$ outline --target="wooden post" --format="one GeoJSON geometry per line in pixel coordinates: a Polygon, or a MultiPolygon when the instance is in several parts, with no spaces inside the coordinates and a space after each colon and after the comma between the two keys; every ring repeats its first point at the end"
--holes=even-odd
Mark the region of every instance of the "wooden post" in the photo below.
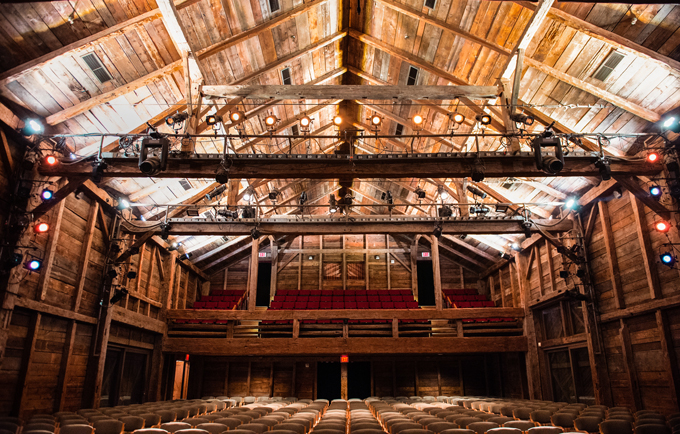
{"type": "Polygon", "coordinates": [[[662,310],[657,310],[656,315],[657,327],[659,332],[662,354],[666,370],[668,374],[668,381],[670,392],[669,396],[675,410],[678,410],[678,391],[680,391],[680,371],[678,368],[678,364],[671,331],[666,315],[662,310]]]}
{"type": "Polygon", "coordinates": [[[323,289],[323,239],[323,235],[319,235],[319,247],[320,251],[318,260],[319,262],[318,274],[319,290],[323,289]]]}
{"type": "Polygon", "coordinates": [[[348,364],[346,363],[341,363],[341,398],[345,400],[349,399],[348,398],[348,364]]]}
{"type": "Polygon", "coordinates": [[[465,284],[464,267],[461,266],[463,265],[459,265],[460,279],[460,286],[461,288],[465,288],[465,284]]]}
{"type": "Polygon", "coordinates": [[[300,320],[294,318],[292,326],[293,326],[292,335],[293,338],[297,338],[299,337],[300,325],[300,320]]]}
{"type": "Polygon", "coordinates": [[[139,250],[139,259],[137,269],[137,273],[136,277],[134,290],[136,293],[140,293],[141,281],[142,277],[142,273],[144,265],[146,249],[146,244],[143,244],[139,250]]]}
{"type": "MultiPolygon", "coordinates": [[[[270,247],[272,258],[271,272],[270,289],[270,302],[273,300],[276,294],[276,290],[278,277],[278,246],[274,237],[269,235],[270,247]]],[[[225,267],[225,273],[228,271],[225,267]]]]}
{"type": "Polygon", "coordinates": [[[414,241],[411,246],[410,256],[411,264],[411,289],[413,293],[415,300],[418,301],[419,299],[418,295],[417,272],[417,258],[418,242],[421,235],[417,235],[414,241]]]}
{"type": "Polygon", "coordinates": [[[71,358],[75,341],[77,324],[75,320],[71,320],[67,330],[64,346],[62,352],[62,358],[60,364],[60,370],[58,379],[54,406],[55,412],[63,411],[66,398],[66,393],[69,380],[68,373],[68,367],[71,362],[71,358]]]}
{"type": "Polygon", "coordinates": [[[392,321],[392,336],[393,338],[397,338],[399,337],[398,322],[399,321],[397,318],[393,318],[392,321]]]}
{"type": "Polygon", "coordinates": [[[437,382],[438,392],[438,396],[442,396],[441,376],[440,363],[438,360],[436,364],[437,370],[437,382]]]}
{"type": "Polygon", "coordinates": [[[255,310],[256,306],[256,294],[257,290],[258,270],[258,266],[259,260],[258,256],[259,248],[259,239],[253,239],[251,246],[251,257],[249,271],[248,301],[248,310],[251,311],[255,310]]]}
{"type": "MultiPolygon", "coordinates": [[[[629,384],[629,392],[633,400],[633,413],[641,409],[642,409],[640,392],[637,376],[637,372],[633,358],[632,347],[628,328],[623,319],[619,319],[620,323],[619,335],[621,348],[622,352],[623,364],[629,384]]],[[[602,214],[603,209],[600,209],[600,213],[602,214]]]]}
{"type": "Polygon", "coordinates": [[[299,248],[301,252],[299,253],[298,260],[298,267],[297,290],[301,290],[302,273],[303,259],[304,253],[303,255],[302,251],[304,247],[304,236],[300,234],[299,239],[299,248]]]}
{"type": "Polygon", "coordinates": [[[623,309],[625,306],[624,298],[620,278],[620,274],[616,249],[612,232],[610,218],[608,210],[608,206],[606,202],[599,201],[598,204],[599,211],[607,255],[606,255],[608,264],[611,283],[614,296],[615,305],[617,309],[623,309]]]}
{"type": "Polygon", "coordinates": [[[390,267],[391,261],[390,253],[389,249],[390,249],[389,235],[385,234],[385,240],[387,252],[385,258],[386,256],[386,266],[387,286],[387,290],[391,289],[391,265],[390,267]]]}
{"type": "Polygon", "coordinates": [[[246,387],[247,395],[250,396],[251,394],[251,383],[252,365],[252,361],[249,361],[248,364],[247,378],[246,383],[246,387]]]}
{"type": "Polygon", "coordinates": [[[41,313],[34,312],[28,328],[26,342],[21,360],[21,364],[14,403],[14,413],[17,417],[21,417],[26,406],[26,395],[29,383],[28,379],[32,363],[41,322],[41,313]]]}
{"type": "Polygon", "coordinates": [[[498,274],[499,285],[501,297],[501,305],[502,307],[506,307],[505,296],[505,289],[503,283],[502,273],[502,269],[500,268],[499,267],[498,274]]]}
{"type": "Polygon", "coordinates": [[[274,395],[274,363],[272,360],[270,367],[270,377],[269,382],[270,380],[269,396],[273,397],[274,395]]]}
{"type": "Polygon", "coordinates": [[[441,274],[438,238],[433,235],[429,238],[431,239],[432,256],[433,268],[434,288],[435,304],[436,310],[443,310],[443,299],[441,283],[441,274]]]}
{"type": "Polygon", "coordinates": [[[229,372],[230,364],[228,360],[226,363],[225,361],[225,375],[224,384],[223,395],[228,396],[229,396],[229,372]]]}
{"type": "Polygon", "coordinates": [[[512,264],[514,263],[509,263],[509,274],[511,286],[512,296],[512,307],[519,307],[519,302],[517,298],[517,293],[516,288],[515,281],[513,278],[513,266],[516,270],[516,265],[512,264]]]}
{"type": "Polygon", "coordinates": [[[51,230],[48,236],[48,240],[45,249],[43,260],[43,268],[40,277],[38,287],[38,301],[44,301],[48,291],[53,265],[56,254],[66,200],[64,198],[57,206],[53,215],[53,219],[50,219],[50,224],[51,230]]]}
{"type": "Polygon", "coordinates": [[[183,286],[184,288],[182,292],[181,301],[181,309],[186,309],[188,293],[189,277],[190,273],[187,269],[184,275],[184,284],[183,286]]]}
{"type": "Polygon", "coordinates": [[[646,274],[651,299],[661,298],[662,294],[659,279],[648,230],[648,224],[646,218],[645,209],[641,202],[636,199],[635,195],[629,192],[629,196],[636,222],[636,226],[639,244],[641,249],[642,259],[646,274]]]}
{"type": "Polygon", "coordinates": [[[150,257],[149,262],[150,262],[147,277],[147,282],[143,293],[146,297],[150,297],[150,292],[152,281],[153,273],[154,275],[156,261],[154,260],[158,247],[154,245],[152,248],[150,257]]]}
{"type": "Polygon", "coordinates": [[[86,279],[86,276],[88,268],[93,236],[97,219],[97,215],[99,211],[99,203],[94,200],[89,213],[82,245],[81,252],[78,264],[79,267],[76,279],[75,290],[76,296],[74,300],[73,309],[74,312],[78,312],[86,279]]]}
{"type": "Polygon", "coordinates": [[[347,282],[347,273],[346,252],[345,254],[346,242],[345,237],[346,236],[342,235],[342,247],[343,251],[342,256],[342,270],[341,268],[342,276],[342,282],[343,290],[346,290],[347,282]]]}
{"type": "Polygon", "coordinates": [[[553,246],[549,242],[547,239],[545,240],[547,260],[549,272],[549,278],[551,291],[552,293],[556,292],[555,272],[554,267],[552,253],[553,246]]]}
{"type": "Polygon", "coordinates": [[[540,293],[540,297],[545,295],[545,291],[543,283],[543,273],[541,256],[540,247],[540,243],[536,243],[534,248],[535,250],[535,256],[537,268],[538,280],[540,293]]]}
{"type": "Polygon", "coordinates": [[[530,261],[526,260],[523,254],[517,252],[515,255],[516,268],[518,280],[518,286],[520,294],[520,302],[525,312],[525,317],[523,321],[524,334],[527,338],[528,350],[526,354],[527,378],[530,399],[543,399],[542,391],[538,350],[533,312],[529,306],[529,289],[528,274],[526,270],[530,265],[530,261]]]}
{"type": "Polygon", "coordinates": [[[154,338],[154,345],[151,356],[151,366],[150,379],[148,383],[148,389],[146,401],[151,401],[155,402],[161,400],[161,391],[164,359],[162,350],[163,340],[163,335],[158,334],[154,338]]]}
{"type": "Polygon", "coordinates": [[[365,255],[364,253],[365,259],[365,289],[368,290],[369,288],[369,273],[370,275],[369,266],[369,260],[368,245],[367,234],[364,234],[364,247],[366,250],[365,255]]]}
{"type": "Polygon", "coordinates": [[[177,271],[176,262],[178,255],[178,251],[172,251],[169,255],[165,262],[166,264],[165,269],[168,269],[168,277],[166,281],[161,283],[161,301],[165,307],[161,310],[164,312],[168,309],[172,308],[172,301],[176,278],[177,278],[176,271],[177,271]]]}

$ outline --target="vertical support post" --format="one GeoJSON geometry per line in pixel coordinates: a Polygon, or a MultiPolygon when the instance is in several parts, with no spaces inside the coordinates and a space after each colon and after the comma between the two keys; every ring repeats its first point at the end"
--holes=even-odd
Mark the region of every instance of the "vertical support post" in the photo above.
{"type": "Polygon", "coordinates": [[[300,325],[300,320],[296,318],[293,319],[292,330],[292,336],[293,338],[297,338],[299,337],[300,325]]]}
{"type": "Polygon", "coordinates": [[[341,398],[345,400],[349,399],[348,398],[348,364],[346,363],[341,363],[341,398]]]}
{"type": "Polygon", "coordinates": [[[251,246],[251,255],[249,271],[248,303],[248,310],[251,311],[255,310],[256,304],[257,281],[258,279],[258,266],[259,260],[258,256],[259,248],[259,239],[253,239],[251,246]]]}
{"type": "Polygon", "coordinates": [[[347,284],[347,271],[346,254],[345,250],[346,246],[346,242],[345,235],[342,235],[342,251],[343,249],[342,258],[342,267],[341,271],[342,275],[342,282],[343,290],[346,290],[347,284]]]}
{"type": "Polygon", "coordinates": [[[540,247],[540,243],[538,243],[534,246],[535,252],[535,256],[537,268],[538,279],[540,294],[541,297],[545,295],[545,291],[543,283],[543,273],[540,247]]]}
{"type": "Polygon", "coordinates": [[[229,372],[230,364],[228,360],[225,364],[225,378],[224,382],[223,395],[226,396],[230,396],[229,393],[229,372]]]}
{"type": "MultiPolygon", "coordinates": [[[[228,277],[228,267],[227,267],[222,271],[224,271],[223,282],[223,290],[225,290],[227,289],[228,277]]],[[[273,275],[276,271],[276,269],[274,269],[273,268],[272,273],[273,275]]]]}
{"type": "Polygon", "coordinates": [[[364,244],[365,252],[364,257],[365,255],[365,289],[368,290],[369,288],[369,277],[370,273],[369,266],[369,262],[368,243],[367,234],[364,234],[364,244]]]}
{"type": "Polygon", "coordinates": [[[607,255],[607,259],[609,271],[614,297],[615,305],[617,309],[623,309],[625,305],[621,284],[617,253],[611,228],[611,224],[607,202],[598,201],[598,205],[599,211],[607,255]]]}
{"type": "Polygon", "coordinates": [[[149,266],[148,270],[146,287],[144,289],[144,293],[143,293],[146,297],[150,297],[150,292],[152,281],[153,276],[155,269],[155,265],[156,263],[155,258],[158,247],[154,245],[151,250],[151,254],[149,260],[149,266]]]}
{"type": "Polygon", "coordinates": [[[517,252],[515,255],[516,268],[520,295],[520,302],[525,312],[525,317],[523,321],[524,334],[527,338],[528,348],[526,355],[527,379],[530,399],[543,399],[541,384],[540,368],[538,350],[533,312],[528,305],[529,293],[529,284],[526,270],[530,265],[530,260],[527,260],[523,254],[517,252]]]}
{"type": "Polygon", "coordinates": [[[270,381],[269,396],[273,397],[274,395],[274,363],[272,360],[270,368],[270,381]]]}
{"type": "Polygon", "coordinates": [[[28,379],[32,363],[41,322],[41,313],[34,311],[28,330],[26,344],[23,351],[22,362],[19,375],[17,392],[14,403],[14,414],[21,418],[26,405],[26,396],[28,389],[28,379]]]}
{"type": "Polygon", "coordinates": [[[440,362],[438,360],[436,364],[437,370],[437,382],[438,392],[438,396],[442,396],[441,376],[440,362]]]}
{"type": "Polygon", "coordinates": [[[390,253],[389,249],[390,249],[389,235],[385,234],[385,240],[386,248],[387,252],[385,256],[386,260],[386,266],[387,286],[387,290],[391,289],[391,265],[390,267],[391,262],[390,253]]]}
{"type": "Polygon", "coordinates": [[[56,394],[54,402],[54,406],[55,412],[59,412],[63,410],[65,405],[67,388],[69,380],[68,373],[68,368],[71,362],[71,358],[75,341],[77,324],[75,320],[71,320],[67,330],[64,346],[62,352],[62,357],[60,363],[60,370],[57,385],[56,394]]]}
{"type": "Polygon", "coordinates": [[[656,315],[657,327],[659,332],[662,354],[665,366],[669,376],[668,381],[670,392],[670,398],[674,409],[678,410],[678,392],[680,389],[680,376],[675,349],[673,345],[673,340],[669,324],[665,313],[661,310],[657,310],[656,315]]]}
{"type": "Polygon", "coordinates": [[[499,268],[498,273],[498,278],[501,297],[501,305],[502,307],[506,307],[506,300],[505,302],[506,297],[506,293],[503,282],[502,269],[499,268]]]}
{"type": "Polygon", "coordinates": [[[299,238],[299,246],[300,252],[298,256],[298,268],[297,289],[301,291],[302,271],[303,261],[303,257],[304,255],[302,251],[304,247],[304,235],[300,235],[299,238]]]}
{"type": "Polygon", "coordinates": [[[48,241],[45,247],[45,255],[43,259],[43,269],[41,273],[38,288],[38,301],[44,301],[47,294],[52,270],[57,249],[64,209],[65,208],[66,198],[59,203],[54,211],[53,220],[51,218],[51,231],[48,235],[48,241]]]}
{"type": "Polygon", "coordinates": [[[633,399],[633,412],[635,412],[642,409],[640,391],[638,383],[637,374],[633,357],[631,340],[628,328],[623,318],[620,318],[620,324],[619,335],[622,352],[623,363],[629,384],[629,391],[633,399]]]}
{"type": "Polygon", "coordinates": [[[319,290],[323,290],[323,235],[319,235],[319,244],[320,252],[318,260],[319,260],[318,277],[319,286],[319,290]]]}
{"type": "Polygon", "coordinates": [[[515,281],[513,278],[513,266],[516,270],[516,265],[514,265],[511,261],[509,264],[509,274],[511,286],[512,296],[512,307],[519,307],[519,302],[517,298],[517,292],[516,288],[515,281]]]}
{"type": "MultiPolygon", "coordinates": [[[[270,285],[270,302],[273,300],[276,294],[276,290],[278,277],[278,246],[274,237],[269,235],[270,244],[270,248],[272,257],[271,276],[270,285]]],[[[225,272],[226,274],[226,267],[225,272]]]]}
{"type": "Polygon", "coordinates": [[[439,247],[438,238],[433,235],[430,237],[431,241],[432,254],[433,268],[434,288],[435,304],[436,310],[441,311],[443,308],[443,299],[441,283],[441,275],[440,262],[439,247]]]}
{"type": "Polygon", "coordinates": [[[417,235],[414,241],[411,245],[410,253],[411,267],[411,289],[413,293],[415,299],[417,302],[419,298],[418,295],[417,272],[417,260],[418,242],[421,235],[417,235]]]}
{"type": "Polygon", "coordinates": [[[399,321],[397,318],[393,318],[392,321],[392,336],[393,338],[397,338],[399,337],[398,322],[399,321]]]}
{"type": "Polygon", "coordinates": [[[78,312],[85,284],[94,231],[97,220],[97,215],[99,211],[99,202],[93,200],[88,217],[87,224],[81,249],[78,267],[79,265],[75,288],[76,295],[73,307],[74,312],[78,312]]]}
{"type": "Polygon", "coordinates": [[[169,255],[165,263],[164,269],[168,270],[168,276],[167,281],[161,283],[161,292],[162,296],[161,301],[164,306],[161,312],[165,313],[168,309],[172,308],[172,302],[176,278],[177,280],[177,269],[176,262],[178,255],[178,251],[172,251],[169,255]]]}
{"type": "Polygon", "coordinates": [[[653,258],[653,252],[648,230],[649,227],[647,221],[644,207],[640,201],[636,199],[635,195],[629,192],[628,195],[630,199],[636,222],[636,226],[639,243],[641,249],[643,264],[644,265],[651,299],[657,299],[662,297],[661,287],[655,261],[653,258]]]}
{"type": "Polygon", "coordinates": [[[545,240],[547,260],[549,272],[549,276],[550,288],[552,293],[556,292],[556,283],[552,252],[553,246],[549,243],[547,239],[545,240]]]}
{"type": "Polygon", "coordinates": [[[465,282],[464,269],[461,264],[460,266],[459,264],[460,282],[460,286],[461,288],[465,288],[465,282]]]}

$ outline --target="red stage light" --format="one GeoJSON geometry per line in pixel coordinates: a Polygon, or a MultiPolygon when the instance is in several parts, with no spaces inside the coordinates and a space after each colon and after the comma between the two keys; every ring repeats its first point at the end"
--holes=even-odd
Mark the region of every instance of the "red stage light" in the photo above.
{"type": "Polygon", "coordinates": [[[655,229],[660,232],[664,233],[669,231],[670,227],[670,225],[668,222],[664,221],[659,221],[655,223],[655,229]]]}
{"type": "Polygon", "coordinates": [[[660,158],[658,153],[654,152],[650,153],[649,153],[646,158],[647,162],[654,163],[658,162],[660,158]]]}
{"type": "Polygon", "coordinates": [[[49,224],[44,222],[43,222],[35,225],[34,230],[35,233],[46,233],[48,230],[49,232],[49,224]]]}
{"type": "Polygon", "coordinates": [[[45,158],[45,163],[48,165],[55,165],[58,161],[56,157],[52,155],[50,155],[45,158]]]}

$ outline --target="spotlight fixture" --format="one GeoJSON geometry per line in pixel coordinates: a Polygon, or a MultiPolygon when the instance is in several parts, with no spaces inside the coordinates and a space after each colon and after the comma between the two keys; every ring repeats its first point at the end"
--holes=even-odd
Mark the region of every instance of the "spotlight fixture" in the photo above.
{"type": "Polygon", "coordinates": [[[603,181],[607,181],[611,179],[611,171],[610,162],[608,158],[602,158],[595,162],[595,166],[598,168],[601,178],[603,181]]]}
{"type": "Polygon", "coordinates": [[[154,176],[167,169],[167,162],[169,155],[169,148],[170,144],[167,138],[161,137],[163,138],[146,138],[142,140],[141,145],[138,167],[142,173],[148,176],[154,176]],[[160,155],[148,156],[149,150],[160,150],[160,155]]]}
{"type": "Polygon", "coordinates": [[[130,208],[130,203],[126,199],[121,197],[121,198],[118,199],[117,208],[120,211],[130,208]]]}
{"type": "Polygon", "coordinates": [[[337,115],[333,118],[333,124],[337,126],[340,126],[342,124],[343,120],[341,116],[337,115]]]}
{"type": "Polygon", "coordinates": [[[308,261],[309,259],[310,261],[314,259],[314,256],[313,255],[309,255],[308,257],[308,261]]]}
{"type": "Polygon", "coordinates": [[[110,269],[107,273],[108,277],[113,280],[114,279],[118,276],[118,271],[117,273],[116,269],[110,269]]]}
{"type": "Polygon", "coordinates": [[[186,215],[189,217],[198,217],[199,215],[199,210],[195,208],[190,208],[186,210],[186,215]]]}
{"type": "Polygon", "coordinates": [[[126,276],[128,279],[132,279],[136,278],[137,274],[137,272],[133,270],[130,270],[126,275],[126,276]]]}
{"type": "Polygon", "coordinates": [[[226,184],[229,180],[229,173],[227,169],[222,165],[220,165],[216,172],[215,178],[218,183],[222,184],[226,184]]]}
{"type": "Polygon", "coordinates": [[[443,230],[441,225],[437,225],[433,230],[433,234],[436,238],[440,238],[442,234],[443,230]]]}
{"type": "Polygon", "coordinates": [[[512,242],[510,246],[512,250],[519,252],[523,251],[522,250],[522,248],[519,242],[512,242]]]}
{"type": "Polygon", "coordinates": [[[211,200],[219,196],[225,192],[227,188],[226,184],[223,184],[216,187],[211,191],[205,195],[206,200],[210,201],[211,200]]]}
{"type": "Polygon", "coordinates": [[[177,113],[166,118],[166,125],[170,126],[175,132],[181,129],[186,119],[188,119],[188,114],[184,112],[180,113],[177,113]]]}
{"type": "Polygon", "coordinates": [[[223,122],[223,118],[219,115],[213,114],[214,115],[210,115],[206,116],[206,124],[214,130],[215,130],[219,129],[219,125],[223,122]]]}
{"type": "Polygon", "coordinates": [[[663,220],[655,222],[654,227],[658,232],[665,233],[669,231],[671,227],[670,223],[663,220]]]}
{"type": "Polygon", "coordinates": [[[487,214],[490,210],[489,208],[480,204],[477,204],[469,208],[469,212],[475,214],[479,214],[483,215],[487,214]]]}
{"type": "Polygon", "coordinates": [[[456,112],[451,115],[451,118],[455,124],[462,124],[465,120],[465,116],[461,114],[456,112]]]}
{"type": "Polygon", "coordinates": [[[531,238],[532,234],[531,230],[532,224],[530,221],[526,220],[521,223],[521,224],[524,234],[527,239],[531,238]]]}
{"type": "Polygon", "coordinates": [[[480,182],[484,180],[485,178],[485,168],[482,162],[478,159],[476,159],[474,163],[473,162],[471,177],[472,181],[476,182],[480,182]]]}
{"type": "Polygon", "coordinates": [[[453,211],[451,207],[447,205],[441,206],[443,207],[438,208],[438,213],[439,217],[452,217],[453,215],[453,211]]]}
{"type": "Polygon", "coordinates": [[[246,206],[242,208],[241,213],[241,218],[251,218],[249,219],[255,218],[255,208],[251,206],[246,206]]]}
{"type": "Polygon", "coordinates": [[[255,191],[253,186],[249,185],[244,192],[243,197],[244,200],[249,203],[255,198],[255,191]]]}
{"type": "Polygon", "coordinates": [[[47,166],[52,166],[58,163],[58,159],[53,155],[47,155],[43,160],[44,164],[49,165],[47,166]]]}
{"type": "Polygon", "coordinates": [[[128,289],[124,287],[120,287],[122,288],[117,288],[114,292],[114,293],[110,300],[110,304],[115,304],[123,299],[127,294],[128,296],[128,289]]]}
{"type": "Polygon", "coordinates": [[[462,241],[463,240],[467,238],[467,234],[461,234],[460,233],[459,237],[462,241]]]}
{"type": "Polygon", "coordinates": [[[308,198],[306,193],[304,190],[300,195],[299,199],[298,201],[299,205],[303,205],[307,202],[308,198]]]}
{"type": "Polygon", "coordinates": [[[169,236],[170,224],[166,223],[162,223],[160,226],[161,228],[161,233],[160,235],[163,240],[167,240],[169,236]]]}
{"type": "Polygon", "coordinates": [[[541,136],[535,138],[532,142],[532,146],[534,150],[535,162],[536,168],[550,174],[558,174],[564,167],[564,156],[561,144],[560,139],[556,137],[541,136]],[[554,148],[554,155],[544,155],[542,152],[542,148],[550,147],[554,148]]]}
{"type": "Polygon", "coordinates": [[[238,211],[234,210],[233,211],[228,209],[228,207],[225,207],[225,208],[217,210],[217,214],[225,218],[231,219],[235,219],[238,218],[238,211]]]}
{"type": "Polygon", "coordinates": [[[525,126],[529,126],[533,125],[535,120],[533,116],[531,115],[527,115],[523,113],[517,113],[512,116],[512,120],[517,123],[521,123],[525,125],[525,126]]]}
{"type": "Polygon", "coordinates": [[[423,189],[418,186],[415,190],[415,194],[416,194],[418,199],[421,200],[425,198],[426,198],[426,193],[423,189]]]}
{"type": "Polygon", "coordinates": [[[275,188],[268,193],[268,198],[272,201],[276,201],[278,196],[280,195],[280,191],[277,189],[275,188]]]}
{"type": "Polygon", "coordinates": [[[422,128],[424,121],[423,115],[417,114],[412,117],[412,119],[413,129],[416,131],[420,131],[422,128]]]}
{"type": "Polygon", "coordinates": [[[178,248],[182,246],[182,244],[183,243],[174,241],[169,245],[168,250],[169,251],[174,251],[180,249],[178,248]]]}
{"type": "Polygon", "coordinates": [[[371,116],[369,120],[370,120],[372,126],[376,127],[381,125],[382,121],[382,117],[376,114],[372,115],[374,116],[371,116]]]}
{"type": "Polygon", "coordinates": [[[387,191],[385,195],[385,201],[390,205],[394,204],[393,203],[393,197],[390,191],[387,191]]]}
{"type": "Polygon", "coordinates": [[[578,203],[578,199],[573,197],[568,197],[565,203],[565,207],[570,210],[574,210],[576,211],[580,207],[578,203]]]}
{"type": "Polygon", "coordinates": [[[677,261],[677,259],[672,253],[668,252],[663,252],[660,256],[661,263],[669,267],[673,268],[673,267],[677,261]]]}
{"type": "Polygon", "coordinates": [[[253,240],[255,240],[259,239],[260,235],[260,233],[257,227],[254,227],[251,231],[251,236],[253,240]]]}
{"type": "Polygon", "coordinates": [[[276,116],[272,115],[268,115],[265,119],[265,123],[267,130],[271,132],[275,131],[275,127],[277,122],[278,122],[278,118],[276,116]]]}
{"type": "Polygon", "coordinates": [[[656,152],[651,152],[646,155],[646,161],[649,163],[657,163],[659,160],[660,162],[660,155],[656,152]]]}
{"type": "Polygon", "coordinates": [[[507,253],[503,251],[502,250],[499,254],[500,258],[503,259],[510,259],[511,256],[507,253]]]}
{"type": "Polygon", "coordinates": [[[54,196],[54,192],[52,190],[45,188],[47,189],[43,189],[41,193],[41,198],[43,201],[47,201],[51,200],[54,196]]]}
{"type": "Polygon", "coordinates": [[[483,191],[477,187],[473,185],[467,185],[466,189],[474,196],[478,197],[481,199],[485,199],[488,195],[483,191]]]}
{"type": "Polygon", "coordinates": [[[490,124],[492,119],[490,115],[483,113],[481,114],[476,115],[475,120],[480,123],[480,124],[485,126],[490,124]]]}
{"type": "Polygon", "coordinates": [[[42,266],[42,261],[39,259],[35,258],[31,258],[26,262],[24,264],[24,268],[30,271],[31,272],[39,271],[42,266]]]}
{"type": "Polygon", "coordinates": [[[311,127],[312,119],[308,116],[304,115],[299,121],[302,133],[303,132],[309,132],[311,127]]]}
{"type": "Polygon", "coordinates": [[[437,189],[438,194],[442,200],[445,200],[449,198],[449,194],[448,192],[442,184],[438,184],[437,189]]]}
{"type": "Polygon", "coordinates": [[[105,161],[99,161],[94,163],[92,171],[92,180],[95,184],[99,184],[102,180],[104,173],[105,169],[109,166],[108,165],[105,161]]]}
{"type": "Polygon", "coordinates": [[[25,124],[22,130],[22,134],[26,136],[30,136],[35,134],[39,134],[43,132],[44,128],[43,124],[39,121],[35,119],[29,119],[25,121],[25,124]]]}
{"type": "Polygon", "coordinates": [[[184,261],[190,259],[193,255],[193,253],[189,252],[187,253],[185,253],[179,256],[178,259],[183,262],[184,261]]]}
{"type": "Polygon", "coordinates": [[[662,123],[663,128],[667,129],[675,133],[680,133],[680,120],[674,116],[672,116],[664,120],[663,125],[662,123]]]}
{"type": "Polygon", "coordinates": [[[375,255],[374,259],[377,260],[381,259],[380,258],[380,256],[379,255],[375,255]]]}
{"type": "Polygon", "coordinates": [[[34,227],[34,233],[39,234],[48,232],[50,228],[49,224],[45,222],[38,222],[34,227]]]}
{"type": "Polygon", "coordinates": [[[649,187],[649,192],[652,197],[658,200],[662,195],[663,194],[662,191],[661,187],[657,185],[653,185],[649,187]]]}
{"type": "Polygon", "coordinates": [[[246,117],[244,112],[240,111],[232,111],[229,116],[229,118],[232,124],[237,124],[241,123],[246,120],[246,117]]]}
{"type": "Polygon", "coordinates": [[[18,252],[14,252],[10,254],[8,259],[3,263],[3,267],[5,270],[9,270],[21,264],[23,260],[23,254],[22,254],[18,252]]]}
{"type": "Polygon", "coordinates": [[[505,204],[496,204],[495,207],[495,211],[498,213],[507,213],[508,209],[509,209],[509,205],[505,204]]]}
{"type": "Polygon", "coordinates": [[[568,279],[570,275],[569,271],[565,270],[560,270],[559,273],[559,277],[563,279],[568,279]]]}
{"type": "Polygon", "coordinates": [[[337,211],[337,201],[336,197],[334,193],[331,193],[329,197],[329,212],[332,213],[336,213],[337,211]]]}

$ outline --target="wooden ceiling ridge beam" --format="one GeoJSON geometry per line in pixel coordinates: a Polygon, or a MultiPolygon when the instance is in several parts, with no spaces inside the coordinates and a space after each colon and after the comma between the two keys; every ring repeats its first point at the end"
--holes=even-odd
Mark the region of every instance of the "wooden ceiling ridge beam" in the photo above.
{"type": "Polygon", "coordinates": [[[447,240],[464,248],[469,250],[477,255],[494,262],[499,258],[492,255],[485,251],[480,249],[477,247],[470,244],[455,236],[449,235],[447,234],[443,234],[442,237],[447,240]]]}
{"type": "Polygon", "coordinates": [[[529,57],[525,57],[523,62],[527,65],[543,73],[558,79],[563,82],[600,98],[624,110],[650,122],[657,122],[661,119],[661,115],[651,110],[641,106],[627,99],[587,82],[535,60],[529,57]]]}
{"type": "MultiPolygon", "coordinates": [[[[551,7],[547,15],[549,18],[581,32],[591,37],[607,43],[617,49],[633,53],[638,56],[652,61],[665,68],[670,68],[676,71],[680,71],[680,61],[673,59],[658,52],[638,44],[631,40],[615,33],[604,29],[577,17],[556,7],[551,7]]],[[[536,6],[532,3],[527,1],[516,1],[514,2],[528,9],[535,10],[536,6]]]]}
{"type": "MultiPolygon", "coordinates": [[[[380,50],[388,54],[420,68],[425,71],[457,85],[469,85],[469,83],[442,69],[437,67],[421,58],[410,53],[385,43],[379,39],[353,29],[349,29],[349,36],[357,40],[380,50]]],[[[467,98],[460,98],[460,102],[462,103],[478,114],[483,113],[483,109],[477,104],[467,98]]],[[[491,125],[498,131],[506,132],[505,126],[496,119],[492,117],[491,125]]]]}
{"type": "MultiPolygon", "coordinates": [[[[258,25],[233,36],[223,41],[218,42],[200,50],[196,53],[199,59],[204,59],[237,44],[258,34],[268,29],[272,29],[285,21],[292,19],[307,12],[311,9],[320,5],[329,0],[311,0],[300,5],[288,11],[258,25]]],[[[228,10],[224,12],[228,15],[228,10]]]]}
{"type": "MultiPolygon", "coordinates": [[[[483,191],[493,198],[502,203],[511,203],[509,204],[516,203],[511,200],[498,191],[495,186],[487,184],[483,182],[479,182],[475,184],[483,191]]],[[[540,207],[536,207],[531,210],[531,212],[545,218],[549,217],[552,213],[552,212],[540,207]]],[[[516,205],[511,205],[510,208],[514,211],[520,208],[516,205]]]]}

